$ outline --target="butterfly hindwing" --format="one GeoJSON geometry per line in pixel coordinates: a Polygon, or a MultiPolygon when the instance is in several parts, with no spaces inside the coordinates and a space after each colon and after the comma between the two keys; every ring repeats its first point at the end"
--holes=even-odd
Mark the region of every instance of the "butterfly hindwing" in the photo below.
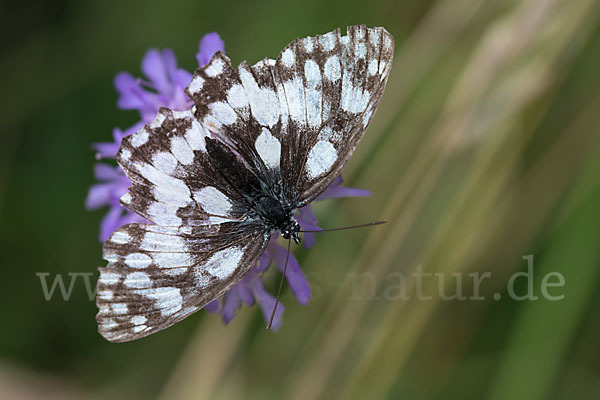
{"type": "Polygon", "coordinates": [[[207,225],[196,227],[186,235],[180,231],[155,225],[129,224],[115,231],[104,244],[103,257],[110,262],[107,267],[100,269],[101,274],[98,282],[97,303],[99,310],[97,318],[100,333],[108,340],[116,342],[128,341],[143,337],[174,324],[193,313],[224,293],[244,276],[262,253],[268,241],[268,236],[254,234],[250,232],[240,233],[232,222],[216,226],[207,225]]]}

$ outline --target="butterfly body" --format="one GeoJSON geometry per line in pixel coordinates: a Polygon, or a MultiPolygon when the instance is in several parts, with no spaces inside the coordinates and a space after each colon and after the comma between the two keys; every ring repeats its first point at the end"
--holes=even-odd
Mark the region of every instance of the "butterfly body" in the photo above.
{"type": "Polygon", "coordinates": [[[223,178],[225,180],[235,186],[245,201],[239,208],[239,212],[246,216],[246,223],[257,227],[257,230],[269,233],[279,231],[285,239],[292,239],[298,244],[300,240],[299,234],[300,228],[298,223],[293,217],[297,208],[297,204],[290,200],[290,195],[286,194],[282,185],[279,169],[268,173],[263,166],[259,166],[252,171],[239,161],[235,154],[223,144],[214,139],[207,138],[207,151],[223,178]]]}
{"type": "Polygon", "coordinates": [[[223,53],[217,52],[208,64],[197,70],[185,91],[195,104],[191,110],[177,111],[161,108],[154,121],[122,141],[117,160],[133,184],[120,203],[153,223],[125,225],[114,232],[103,246],[103,257],[110,263],[100,270],[97,299],[99,332],[108,340],[118,342],[133,340],[161,330],[187,317],[226,292],[249,272],[264,251],[273,232],[279,231],[284,238],[299,242],[300,226],[293,216],[296,210],[310,203],[339,176],[369,124],[387,82],[393,56],[393,38],[385,29],[351,26],[343,37],[339,29],[326,34],[295,40],[283,49],[276,60],[265,59],[251,66],[244,62],[235,69],[223,53]]]}

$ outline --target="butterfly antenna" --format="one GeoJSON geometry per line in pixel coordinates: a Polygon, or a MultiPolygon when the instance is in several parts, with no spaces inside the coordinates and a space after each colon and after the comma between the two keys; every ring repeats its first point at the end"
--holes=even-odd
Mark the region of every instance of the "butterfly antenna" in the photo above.
{"type": "Polygon", "coordinates": [[[289,258],[290,251],[291,239],[288,239],[288,242],[286,259],[278,291],[275,304],[272,312],[267,326],[266,327],[267,330],[271,328],[275,315],[280,299],[282,289],[284,282],[286,272],[289,258]]]}
{"type": "Polygon", "coordinates": [[[357,225],[338,228],[327,229],[317,230],[301,230],[300,232],[306,233],[311,232],[311,233],[326,232],[343,230],[359,228],[367,227],[372,226],[379,225],[383,224],[387,222],[386,220],[379,220],[381,221],[377,221],[364,224],[357,225]]]}

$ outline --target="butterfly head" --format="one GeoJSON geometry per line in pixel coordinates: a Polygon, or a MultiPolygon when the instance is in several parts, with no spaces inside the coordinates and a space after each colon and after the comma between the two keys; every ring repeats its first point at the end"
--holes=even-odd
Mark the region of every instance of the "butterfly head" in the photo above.
{"type": "Polygon", "coordinates": [[[300,230],[300,226],[296,220],[291,216],[283,225],[280,230],[283,238],[288,239],[293,239],[296,244],[300,244],[300,238],[299,234],[300,230]]]}

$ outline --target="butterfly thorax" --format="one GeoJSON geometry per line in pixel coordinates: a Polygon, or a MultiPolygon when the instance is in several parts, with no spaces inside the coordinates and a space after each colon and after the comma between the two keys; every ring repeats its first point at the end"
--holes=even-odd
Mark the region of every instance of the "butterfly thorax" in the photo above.
{"type": "Polygon", "coordinates": [[[299,236],[300,226],[293,216],[294,210],[287,207],[284,207],[283,202],[269,195],[265,195],[258,198],[255,204],[255,210],[258,215],[271,229],[280,231],[282,235],[285,239],[292,239],[298,244],[300,240],[299,236]]]}
{"type": "Polygon", "coordinates": [[[297,244],[300,240],[299,236],[300,226],[293,217],[295,209],[282,187],[278,170],[267,172],[264,166],[254,168],[258,172],[258,176],[250,170],[246,166],[225,144],[211,138],[206,138],[206,147],[214,165],[225,180],[231,184],[245,199],[241,212],[245,215],[250,216],[250,220],[254,223],[258,222],[263,227],[272,231],[280,231],[285,239],[293,239],[297,244]]]}

